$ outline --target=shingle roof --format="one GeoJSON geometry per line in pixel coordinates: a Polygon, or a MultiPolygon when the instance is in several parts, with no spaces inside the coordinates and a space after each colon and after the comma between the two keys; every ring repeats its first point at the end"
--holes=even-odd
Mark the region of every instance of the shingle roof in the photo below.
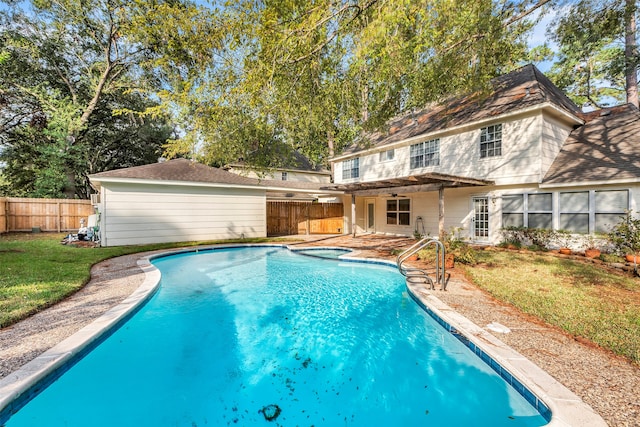
{"type": "Polygon", "coordinates": [[[631,104],[605,109],[584,114],[585,124],[571,133],[544,178],[542,183],[549,184],[562,184],[574,182],[582,182],[633,179],[640,179],[640,111],[631,104]]]}
{"type": "Polygon", "coordinates": [[[192,182],[243,185],[249,185],[256,186],[260,184],[259,180],[245,177],[222,170],[201,164],[187,159],[174,159],[165,162],[108,171],[95,174],[89,177],[98,181],[102,178],[118,178],[147,180],[192,182]]]}
{"type": "Polygon", "coordinates": [[[512,72],[496,78],[492,82],[493,91],[488,96],[474,95],[452,99],[444,103],[427,107],[421,110],[406,114],[391,120],[388,124],[389,132],[376,132],[366,136],[368,147],[353,146],[346,149],[343,154],[355,153],[362,150],[398,142],[416,136],[457,126],[546,103],[551,103],[563,110],[578,117],[582,114],[580,109],[542,73],[534,65],[530,64],[512,72]]]}
{"type": "Polygon", "coordinates": [[[108,171],[90,175],[92,181],[100,181],[105,178],[130,179],[165,181],[172,181],[249,186],[267,188],[281,188],[302,191],[315,191],[322,192],[323,187],[327,187],[327,183],[270,180],[263,180],[245,177],[240,175],[185,159],[174,159],[165,162],[108,171]]]}

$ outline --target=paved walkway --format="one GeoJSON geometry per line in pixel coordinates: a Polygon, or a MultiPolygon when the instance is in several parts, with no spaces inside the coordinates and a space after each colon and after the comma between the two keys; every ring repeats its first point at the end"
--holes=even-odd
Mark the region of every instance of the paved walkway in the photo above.
{"type": "MultiPolygon", "coordinates": [[[[508,334],[490,332],[538,365],[584,400],[613,427],[640,427],[640,367],[582,340],[578,340],[521,312],[510,306],[497,301],[467,281],[461,273],[452,269],[446,292],[435,292],[436,296],[482,328],[495,321],[509,327],[512,332],[508,334]]],[[[137,260],[146,253],[121,257],[105,261],[93,267],[91,283],[68,299],[15,325],[0,330],[0,379],[72,334],[124,299],[143,282],[144,275],[137,266],[137,260]]],[[[353,238],[349,236],[289,236],[295,246],[339,246],[357,249],[362,257],[393,259],[391,249],[411,245],[414,241],[408,238],[370,235],[353,238]]]]}

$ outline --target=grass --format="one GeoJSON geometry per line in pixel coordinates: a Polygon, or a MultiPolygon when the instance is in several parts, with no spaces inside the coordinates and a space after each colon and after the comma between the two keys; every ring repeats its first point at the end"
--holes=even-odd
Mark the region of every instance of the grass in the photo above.
{"type": "Polygon", "coordinates": [[[572,335],[584,338],[640,364],[640,280],[617,272],[611,272],[600,266],[546,255],[493,251],[479,251],[478,256],[479,264],[473,267],[464,266],[465,273],[477,285],[498,299],[510,303],[522,311],[533,315],[548,323],[559,327],[572,335]]]}
{"type": "MultiPolygon", "coordinates": [[[[162,244],[97,248],[82,248],[60,244],[64,234],[22,234],[15,233],[0,236],[0,327],[6,327],[60,301],[83,287],[90,278],[90,270],[92,265],[108,258],[139,252],[176,247],[184,247],[205,244],[221,243],[223,241],[201,242],[188,242],[176,244],[162,244]]],[[[244,239],[237,242],[254,243],[275,240],[261,239],[244,239]]],[[[233,243],[228,240],[223,243],[233,243]]]]}

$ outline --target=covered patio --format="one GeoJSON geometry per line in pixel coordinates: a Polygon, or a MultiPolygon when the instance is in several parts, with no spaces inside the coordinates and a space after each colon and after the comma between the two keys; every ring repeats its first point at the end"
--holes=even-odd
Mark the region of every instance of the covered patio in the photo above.
{"type": "Polygon", "coordinates": [[[481,187],[493,185],[495,181],[443,174],[431,172],[398,178],[334,185],[324,189],[331,190],[338,190],[351,195],[351,231],[354,238],[356,234],[356,203],[357,197],[379,196],[388,195],[393,197],[415,193],[438,192],[438,236],[442,237],[445,233],[445,189],[471,187],[481,187]]]}

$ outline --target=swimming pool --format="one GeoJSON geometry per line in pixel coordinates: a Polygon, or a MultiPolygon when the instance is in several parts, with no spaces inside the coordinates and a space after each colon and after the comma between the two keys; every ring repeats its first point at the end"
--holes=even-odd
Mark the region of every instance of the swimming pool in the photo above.
{"type": "Polygon", "coordinates": [[[177,425],[260,425],[272,421],[280,425],[444,425],[539,426],[548,423],[533,407],[463,343],[445,330],[407,295],[402,276],[388,266],[307,258],[278,247],[227,249],[185,253],[153,260],[162,273],[161,289],[131,319],[6,422],[6,427],[43,425],[98,426],[129,425],[144,426],[177,425]]]}

